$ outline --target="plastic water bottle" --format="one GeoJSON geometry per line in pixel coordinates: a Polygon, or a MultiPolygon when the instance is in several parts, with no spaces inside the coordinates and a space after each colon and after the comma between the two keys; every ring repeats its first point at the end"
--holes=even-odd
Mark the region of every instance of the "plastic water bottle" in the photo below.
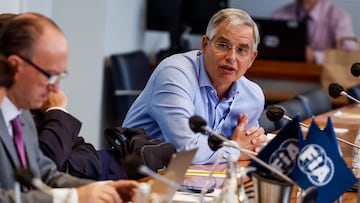
{"type": "Polygon", "coordinates": [[[138,189],[135,195],[135,202],[138,203],[147,203],[149,202],[150,194],[151,187],[149,183],[140,183],[138,187],[138,189]]]}
{"type": "Polygon", "coordinates": [[[225,178],[220,197],[216,202],[221,203],[238,203],[239,201],[237,192],[238,190],[237,172],[238,170],[237,161],[235,157],[233,155],[229,155],[228,160],[226,172],[226,178],[225,178]]]}
{"type": "MultiPolygon", "coordinates": [[[[353,147],[352,164],[353,171],[354,175],[358,178],[360,178],[360,149],[353,147]]],[[[359,127],[354,143],[355,145],[360,146],[360,129],[359,127]]]]}

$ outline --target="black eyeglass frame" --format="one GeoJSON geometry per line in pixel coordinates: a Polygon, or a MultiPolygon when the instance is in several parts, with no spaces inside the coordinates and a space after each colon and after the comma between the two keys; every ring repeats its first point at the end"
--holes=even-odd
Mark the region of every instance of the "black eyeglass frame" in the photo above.
{"type": "Polygon", "coordinates": [[[68,72],[66,71],[62,73],[54,75],[49,73],[39,66],[37,65],[29,59],[25,57],[18,54],[14,54],[30,65],[46,77],[48,78],[49,84],[54,84],[60,80],[64,78],[68,75],[68,72]]]}

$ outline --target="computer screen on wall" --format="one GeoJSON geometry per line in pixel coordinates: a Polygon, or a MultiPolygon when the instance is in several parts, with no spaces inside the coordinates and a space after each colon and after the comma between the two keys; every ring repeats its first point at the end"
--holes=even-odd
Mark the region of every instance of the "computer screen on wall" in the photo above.
{"type": "Polygon", "coordinates": [[[183,3],[182,19],[186,27],[190,28],[190,33],[197,34],[201,34],[199,35],[205,34],[206,28],[208,23],[210,19],[217,11],[222,9],[228,7],[228,0],[184,0],[183,3]]]}
{"type": "Polygon", "coordinates": [[[169,55],[181,51],[187,51],[186,43],[182,41],[182,36],[185,30],[190,31],[190,33],[203,35],[205,33],[207,24],[212,15],[217,11],[228,6],[228,0],[147,0],[146,5],[146,17],[145,21],[147,30],[166,31],[170,32],[170,45],[169,49],[165,51],[165,55],[169,55]]]}

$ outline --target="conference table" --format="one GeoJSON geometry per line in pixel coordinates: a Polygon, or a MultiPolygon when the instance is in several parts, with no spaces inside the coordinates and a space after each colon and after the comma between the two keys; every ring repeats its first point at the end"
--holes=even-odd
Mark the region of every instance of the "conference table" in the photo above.
{"type": "MultiPolygon", "coordinates": [[[[337,137],[353,143],[357,134],[359,130],[360,124],[360,104],[350,104],[333,110],[325,113],[303,121],[304,124],[309,124],[312,122],[313,118],[317,124],[322,127],[326,125],[328,117],[330,117],[332,121],[337,137]]],[[[343,154],[343,158],[350,168],[352,168],[352,149],[353,147],[349,145],[342,142],[339,142],[343,154]]],[[[342,203],[353,203],[357,202],[357,192],[345,192],[342,196],[342,203]]],[[[189,169],[202,170],[210,170],[212,166],[210,165],[192,165],[189,169]]],[[[186,177],[185,181],[190,181],[194,182],[199,181],[200,186],[202,184],[200,177],[196,177],[191,175],[186,177]],[[191,180],[195,178],[196,181],[191,180]]],[[[295,185],[292,191],[291,203],[296,203],[296,194],[298,190],[295,185]]],[[[220,188],[223,180],[223,178],[215,178],[214,186],[220,188]]],[[[226,167],[225,163],[218,166],[217,171],[225,171],[226,167]]],[[[239,166],[247,166],[249,163],[249,161],[238,161],[239,166]]],[[[306,136],[306,130],[304,130],[304,136],[306,136]]]]}

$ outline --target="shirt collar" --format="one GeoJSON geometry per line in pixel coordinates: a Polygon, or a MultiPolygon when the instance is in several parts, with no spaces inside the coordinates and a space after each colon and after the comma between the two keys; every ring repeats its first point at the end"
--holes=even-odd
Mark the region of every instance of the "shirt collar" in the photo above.
{"type": "Polygon", "coordinates": [[[11,123],[9,122],[17,116],[20,115],[21,111],[11,102],[9,98],[5,96],[3,102],[1,106],[2,112],[6,123],[11,123]]]}
{"type": "Polygon", "coordinates": [[[319,19],[323,5],[322,6],[323,2],[322,0],[319,0],[314,7],[308,14],[303,10],[298,7],[297,6],[298,17],[296,18],[301,19],[303,19],[306,15],[310,16],[312,21],[317,21],[319,19]]]}
{"type": "Polygon", "coordinates": [[[199,74],[199,84],[200,88],[203,87],[212,87],[212,85],[210,81],[209,77],[205,69],[204,62],[204,58],[202,54],[200,54],[196,57],[198,57],[197,62],[198,60],[199,74]]]}
{"type": "Polygon", "coordinates": [[[314,7],[310,12],[309,15],[310,15],[312,20],[317,21],[319,18],[323,8],[321,8],[325,5],[323,5],[323,1],[322,0],[318,0],[318,1],[314,7]]]}

